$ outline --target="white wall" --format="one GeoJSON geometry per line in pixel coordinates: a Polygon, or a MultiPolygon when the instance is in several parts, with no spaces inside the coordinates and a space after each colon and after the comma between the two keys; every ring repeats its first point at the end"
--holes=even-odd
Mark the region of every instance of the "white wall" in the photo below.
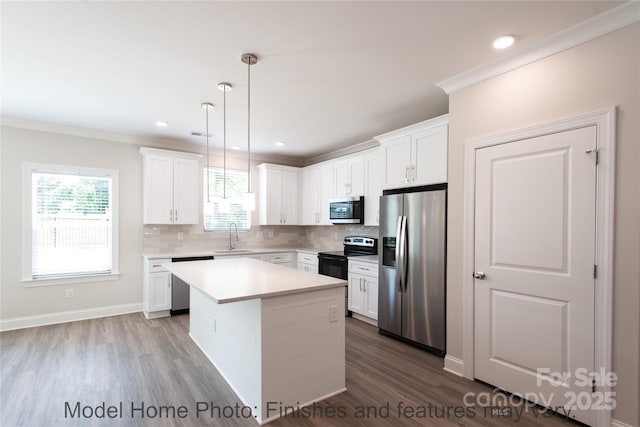
{"type": "Polygon", "coordinates": [[[617,106],[617,132],[614,256],[614,298],[613,368],[620,378],[616,390],[617,403],[613,418],[635,426],[640,424],[639,404],[640,344],[638,331],[640,327],[640,86],[640,24],[632,26],[456,92],[450,96],[449,200],[448,233],[448,325],[447,338],[448,352],[452,357],[462,358],[462,327],[461,298],[464,156],[463,149],[465,141],[477,137],[489,135],[573,116],[612,106],[617,106]]]}
{"type": "MultiPolygon", "coordinates": [[[[0,320],[80,310],[140,304],[142,297],[142,269],[141,265],[142,237],[141,217],[142,213],[141,157],[137,150],[138,146],[65,135],[6,127],[1,127],[1,219],[2,251],[1,255],[0,320]],[[120,192],[119,230],[120,234],[120,266],[121,274],[118,280],[113,281],[27,288],[20,283],[22,261],[23,221],[30,213],[22,211],[22,162],[30,162],[62,164],[119,170],[120,192]],[[75,299],[65,299],[65,288],[75,288],[75,299]]],[[[136,308],[128,306],[125,310],[136,308]]]]}

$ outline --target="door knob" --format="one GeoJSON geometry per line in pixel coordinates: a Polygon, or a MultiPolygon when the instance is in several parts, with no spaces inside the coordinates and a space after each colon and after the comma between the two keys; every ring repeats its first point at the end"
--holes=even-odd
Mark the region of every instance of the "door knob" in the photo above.
{"type": "Polygon", "coordinates": [[[484,280],[486,276],[484,272],[475,272],[474,271],[473,276],[475,279],[484,280]]]}

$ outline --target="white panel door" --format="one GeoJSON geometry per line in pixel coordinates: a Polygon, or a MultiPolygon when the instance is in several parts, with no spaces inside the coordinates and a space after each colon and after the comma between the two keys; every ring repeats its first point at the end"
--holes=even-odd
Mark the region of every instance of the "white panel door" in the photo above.
{"type": "Polygon", "coordinates": [[[364,225],[369,226],[379,226],[379,200],[382,195],[383,179],[384,178],[382,173],[383,167],[383,156],[379,151],[371,154],[367,154],[365,158],[366,177],[365,182],[365,216],[364,225]]]}
{"type": "Polygon", "coordinates": [[[298,173],[286,172],[282,172],[282,185],[280,195],[281,201],[282,223],[285,224],[294,225],[298,224],[298,183],[299,177],[298,173]]]}
{"type": "Polygon", "coordinates": [[[266,179],[267,183],[266,188],[266,194],[260,196],[266,198],[266,202],[265,209],[266,207],[265,223],[261,222],[261,225],[267,225],[282,224],[283,219],[281,207],[282,185],[282,172],[274,170],[267,170],[266,175],[266,179]]]}
{"type": "Polygon", "coordinates": [[[364,292],[364,277],[360,275],[356,274],[349,274],[348,283],[348,309],[356,313],[360,314],[364,314],[365,293],[364,292]]]}
{"type": "Polygon", "coordinates": [[[365,193],[365,173],[364,156],[358,156],[350,159],[350,165],[349,167],[350,173],[349,196],[355,197],[359,196],[363,196],[365,193]]]}
{"type": "Polygon", "coordinates": [[[478,379],[518,394],[563,414],[570,410],[570,416],[588,424],[594,421],[594,412],[573,407],[572,396],[592,397],[592,386],[580,372],[591,373],[594,368],[594,283],[596,166],[593,155],[585,152],[596,147],[596,128],[593,126],[480,149],[476,153],[476,174],[475,273],[485,273],[485,279],[475,278],[475,374],[478,379]]]}
{"type": "Polygon", "coordinates": [[[394,139],[383,145],[385,161],[385,176],[384,189],[390,188],[405,187],[409,185],[409,169],[411,161],[411,154],[412,148],[411,139],[411,135],[408,135],[394,139]]]}
{"type": "Polygon", "coordinates": [[[177,158],[174,161],[174,224],[199,224],[200,202],[202,196],[200,190],[200,170],[198,160],[177,158]]]}
{"type": "Polygon", "coordinates": [[[319,219],[320,217],[319,225],[330,225],[331,223],[329,216],[329,205],[330,201],[333,196],[333,167],[330,163],[329,165],[324,165],[319,167],[319,173],[318,177],[319,181],[319,192],[320,199],[319,206],[320,212],[319,219]]]}
{"type": "Polygon", "coordinates": [[[426,185],[447,182],[447,160],[448,138],[448,125],[445,124],[416,134],[412,136],[413,141],[412,150],[411,179],[412,185],[426,185]]]}
{"type": "Polygon", "coordinates": [[[150,289],[148,312],[172,309],[171,308],[171,273],[166,272],[149,273],[150,289]]]}
{"type": "Polygon", "coordinates": [[[144,224],[169,224],[173,223],[173,158],[164,156],[147,155],[144,165],[144,224]]]}
{"type": "Polygon", "coordinates": [[[364,303],[365,308],[364,315],[365,315],[373,319],[377,320],[378,316],[378,279],[371,277],[364,276],[365,305],[364,303]]]}
{"type": "Polygon", "coordinates": [[[300,208],[299,225],[315,225],[320,222],[319,213],[319,196],[318,191],[319,187],[318,172],[318,167],[307,167],[302,170],[302,188],[300,194],[300,208]]]}

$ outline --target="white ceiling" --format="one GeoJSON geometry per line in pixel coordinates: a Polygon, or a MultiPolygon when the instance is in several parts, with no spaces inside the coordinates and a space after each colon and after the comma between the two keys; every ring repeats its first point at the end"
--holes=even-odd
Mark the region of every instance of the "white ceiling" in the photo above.
{"type": "Polygon", "coordinates": [[[192,130],[204,131],[205,117],[200,102],[209,101],[216,105],[210,116],[211,145],[222,146],[222,93],[215,85],[225,80],[235,87],[227,96],[227,145],[239,144],[246,151],[247,127],[247,66],[240,62],[241,53],[257,53],[260,62],[252,67],[252,149],[256,152],[308,158],[371,139],[375,135],[448,112],[447,96],[434,83],[505,54],[491,49],[492,38],[507,33],[516,34],[519,43],[510,49],[526,46],[615,6],[620,2],[600,1],[496,1],[461,1],[253,2],[159,2],[5,2],[1,3],[1,115],[6,118],[120,133],[136,137],[204,143],[204,139],[190,136],[192,130]],[[161,129],[153,125],[156,120],[168,121],[169,127],[161,129]],[[278,139],[287,143],[282,149],[273,145],[278,139]]]}

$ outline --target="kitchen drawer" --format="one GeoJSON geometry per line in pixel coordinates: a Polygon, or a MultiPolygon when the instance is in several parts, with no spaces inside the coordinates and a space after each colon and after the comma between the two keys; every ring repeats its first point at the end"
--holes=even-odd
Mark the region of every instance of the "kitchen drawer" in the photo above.
{"type": "Polygon", "coordinates": [[[372,276],[377,277],[378,275],[378,265],[370,263],[362,263],[350,261],[349,264],[349,273],[355,273],[372,276]]]}
{"type": "Polygon", "coordinates": [[[171,263],[171,259],[167,259],[150,259],[147,261],[148,265],[148,271],[149,273],[158,272],[164,272],[168,271],[164,268],[162,266],[163,263],[171,263]]]}
{"type": "Polygon", "coordinates": [[[318,265],[318,261],[317,254],[302,253],[298,253],[297,258],[297,262],[316,266],[318,265]]]}
{"type": "Polygon", "coordinates": [[[265,259],[266,262],[275,263],[279,264],[282,263],[292,263],[293,259],[291,251],[287,253],[276,253],[266,254],[265,259]]]}

